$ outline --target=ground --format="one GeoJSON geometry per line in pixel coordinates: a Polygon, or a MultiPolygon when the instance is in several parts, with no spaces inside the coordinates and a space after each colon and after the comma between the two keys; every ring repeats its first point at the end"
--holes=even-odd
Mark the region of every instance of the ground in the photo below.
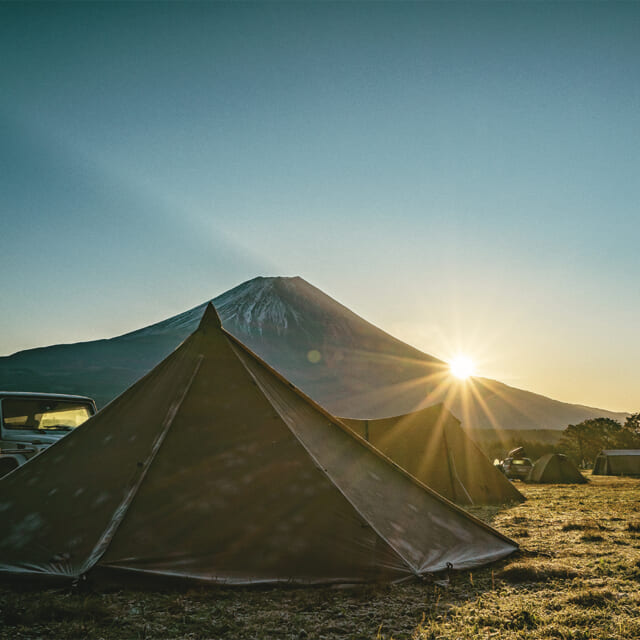
{"type": "Polygon", "coordinates": [[[69,590],[19,589],[6,584],[0,586],[0,639],[39,638],[90,638],[117,639],[168,638],[199,639],[209,638],[358,639],[464,640],[493,638],[520,640],[553,638],[579,640],[593,639],[620,640],[640,637],[640,479],[596,477],[588,485],[518,485],[528,501],[513,508],[477,510],[477,514],[520,543],[522,552],[497,564],[470,572],[452,574],[448,586],[429,582],[380,587],[289,589],[212,589],[204,590],[75,592],[69,590]]]}

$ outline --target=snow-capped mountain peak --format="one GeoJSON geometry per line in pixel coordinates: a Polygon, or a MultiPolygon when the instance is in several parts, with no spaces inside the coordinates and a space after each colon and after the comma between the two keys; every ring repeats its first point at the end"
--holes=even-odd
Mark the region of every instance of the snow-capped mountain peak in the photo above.
{"type": "Polygon", "coordinates": [[[266,327],[280,335],[294,325],[299,325],[301,321],[300,313],[286,300],[280,294],[280,290],[287,287],[287,279],[258,277],[233,289],[219,296],[212,301],[221,318],[224,325],[234,326],[238,330],[245,334],[257,333],[261,336],[266,327]]]}

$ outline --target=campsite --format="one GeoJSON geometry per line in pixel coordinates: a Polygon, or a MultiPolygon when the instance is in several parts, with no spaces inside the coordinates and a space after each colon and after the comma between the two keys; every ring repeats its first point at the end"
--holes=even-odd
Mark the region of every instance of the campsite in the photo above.
{"type": "MultiPolygon", "coordinates": [[[[1,481],[0,562],[0,638],[322,638],[448,640],[463,638],[604,638],[620,640],[640,635],[640,516],[640,478],[626,477],[603,463],[597,473],[581,470],[565,454],[547,453],[537,459],[526,481],[510,482],[486,457],[450,411],[439,404],[403,415],[365,420],[334,417],[224,329],[214,306],[209,303],[193,333],[167,357],[100,412],[1,481]]],[[[575,425],[565,431],[603,437],[636,438],[632,430],[602,417],[575,425]]],[[[599,456],[625,461],[622,450],[605,450],[599,456]]]]}
{"type": "Polygon", "coordinates": [[[3,640],[44,638],[71,639],[90,637],[107,640],[152,638],[199,639],[218,638],[347,639],[367,640],[386,639],[442,640],[500,638],[511,640],[531,640],[559,638],[624,640],[640,637],[640,479],[613,477],[593,477],[584,485],[517,485],[528,500],[509,509],[485,508],[476,513],[521,545],[522,553],[481,569],[450,574],[447,585],[428,581],[384,586],[292,588],[167,587],[163,589],[117,588],[96,591],[89,588],[31,588],[0,585],[0,636],[3,640]]]}
{"type": "Polygon", "coordinates": [[[510,1],[430,0],[102,0],[0,1],[0,177],[2,320],[0,327],[0,640],[640,640],[640,295],[640,215],[640,0],[510,1]]]}
{"type": "MultiPolygon", "coordinates": [[[[495,468],[442,404],[392,418],[364,420],[335,418],[224,329],[214,306],[208,304],[195,331],[173,352],[113,402],[55,444],[2,479],[0,637],[203,638],[478,638],[497,633],[506,638],[625,638],[640,628],[637,616],[640,536],[638,479],[590,474],[590,482],[566,455],[547,454],[538,459],[527,482],[512,483],[495,468]]],[[[618,423],[594,421],[616,431],[624,430],[618,423]]]]}

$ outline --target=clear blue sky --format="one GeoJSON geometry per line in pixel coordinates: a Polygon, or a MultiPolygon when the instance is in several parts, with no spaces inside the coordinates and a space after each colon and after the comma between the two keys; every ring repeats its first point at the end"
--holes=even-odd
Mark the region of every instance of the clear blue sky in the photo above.
{"type": "Polygon", "coordinates": [[[620,410],[640,410],[640,253],[637,248],[640,223],[640,3],[272,3],[182,3],[5,3],[0,5],[0,279],[2,295],[0,355],[35,346],[113,336],[181,312],[255,275],[300,275],[374,323],[431,354],[449,359],[459,349],[476,359],[478,373],[563,400],[620,410]]]}

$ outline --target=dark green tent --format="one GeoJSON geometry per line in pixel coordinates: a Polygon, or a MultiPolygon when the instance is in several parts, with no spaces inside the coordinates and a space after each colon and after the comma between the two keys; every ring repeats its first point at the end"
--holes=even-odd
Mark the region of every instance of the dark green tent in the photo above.
{"type": "Polygon", "coordinates": [[[640,449],[630,450],[603,450],[596,458],[593,471],[593,475],[629,475],[636,476],[640,475],[640,449]]]}
{"type": "Polygon", "coordinates": [[[566,484],[586,483],[587,479],[582,474],[573,462],[564,454],[551,453],[541,457],[535,463],[531,470],[527,479],[528,482],[539,483],[566,484]]]}
{"type": "Polygon", "coordinates": [[[170,356],[118,398],[63,439],[0,480],[0,574],[55,578],[70,582],[82,576],[106,574],[124,585],[130,576],[164,576],[231,585],[289,583],[394,582],[449,569],[470,569],[506,557],[517,549],[517,544],[440,496],[398,466],[291,385],[224,330],[212,305],[208,307],[197,330],[170,356]]]}

